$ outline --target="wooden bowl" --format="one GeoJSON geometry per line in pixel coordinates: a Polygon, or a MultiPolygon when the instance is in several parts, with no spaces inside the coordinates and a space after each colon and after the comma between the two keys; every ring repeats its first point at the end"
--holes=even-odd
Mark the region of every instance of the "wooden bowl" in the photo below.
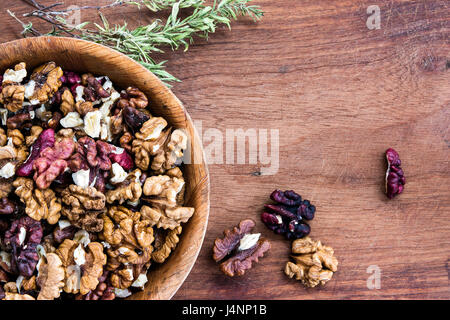
{"type": "Polygon", "coordinates": [[[19,62],[26,61],[28,70],[48,61],[54,61],[65,70],[70,70],[108,76],[118,88],[125,88],[129,86],[139,87],[150,99],[149,110],[155,115],[164,117],[169,124],[177,128],[184,128],[190,137],[190,164],[184,164],[184,171],[186,182],[186,206],[195,207],[195,212],[192,218],[184,225],[178,246],[166,261],[149,272],[148,282],[144,291],[132,295],[129,299],[170,299],[182,284],[191,270],[200,250],[206,230],[209,212],[209,177],[201,142],[197,134],[190,117],[177,97],[154,75],[139,64],[126,56],[118,52],[101,45],[86,41],[68,38],[45,37],[23,39],[6,43],[0,45],[0,70],[4,71],[7,68],[19,62]]]}

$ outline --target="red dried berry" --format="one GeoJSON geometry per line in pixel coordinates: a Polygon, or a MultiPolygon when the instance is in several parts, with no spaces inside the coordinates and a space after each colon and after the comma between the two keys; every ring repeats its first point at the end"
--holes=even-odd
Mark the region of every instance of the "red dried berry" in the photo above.
{"type": "Polygon", "coordinates": [[[399,194],[402,193],[406,180],[404,176],[404,173],[401,167],[401,161],[397,152],[392,148],[386,149],[386,157],[388,165],[385,178],[386,194],[390,200],[399,194]]]}

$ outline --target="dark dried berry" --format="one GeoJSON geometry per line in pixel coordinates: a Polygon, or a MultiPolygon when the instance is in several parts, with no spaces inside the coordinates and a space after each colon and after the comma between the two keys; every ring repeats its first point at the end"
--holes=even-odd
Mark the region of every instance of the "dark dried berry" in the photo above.
{"type": "Polygon", "coordinates": [[[278,234],[283,234],[288,239],[296,239],[301,238],[309,234],[311,230],[309,225],[304,220],[313,220],[316,208],[307,200],[302,200],[300,195],[291,190],[286,191],[276,190],[270,195],[270,198],[277,203],[273,204],[267,204],[264,206],[266,210],[262,213],[261,218],[265,225],[271,230],[278,234]]]}
{"type": "Polygon", "coordinates": [[[391,199],[402,192],[404,188],[406,181],[403,170],[401,168],[401,161],[397,152],[394,149],[390,148],[386,152],[386,158],[388,163],[388,167],[386,173],[385,181],[386,191],[387,196],[391,199]]]}

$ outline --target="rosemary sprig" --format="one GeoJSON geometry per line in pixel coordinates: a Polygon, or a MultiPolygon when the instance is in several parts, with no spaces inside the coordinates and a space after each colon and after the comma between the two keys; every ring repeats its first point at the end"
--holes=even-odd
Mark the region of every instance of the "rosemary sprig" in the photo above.
{"type": "MultiPolygon", "coordinates": [[[[214,33],[218,25],[225,25],[230,28],[231,20],[235,20],[240,16],[250,16],[255,22],[264,15],[259,6],[247,4],[252,0],[223,0],[219,1],[215,0],[212,6],[205,5],[203,0],[162,0],[116,1],[108,5],[102,6],[86,6],[75,9],[56,9],[62,3],[57,3],[46,7],[40,4],[35,0],[22,0],[34,7],[34,11],[24,14],[25,17],[36,17],[52,25],[52,29],[45,35],[59,36],[68,36],[92,41],[113,48],[137,61],[156,75],[165,83],[180,81],[165,70],[165,61],[157,62],[150,56],[154,52],[164,52],[164,47],[168,46],[175,50],[181,47],[186,51],[193,42],[195,36],[208,39],[209,33],[214,33]],[[69,24],[66,19],[70,12],[76,10],[97,9],[97,10],[124,5],[135,5],[140,8],[144,7],[153,12],[158,12],[164,10],[171,10],[165,21],[158,19],[147,25],[139,26],[133,29],[129,29],[126,23],[110,25],[106,17],[100,11],[101,24],[93,23],[87,21],[75,26],[69,24]],[[182,18],[179,14],[181,9],[191,9],[190,14],[182,18]],[[95,27],[88,28],[89,24],[95,27]]],[[[9,14],[22,25],[24,35],[42,35],[33,27],[32,23],[26,23],[17,18],[12,12],[8,10],[9,14]]]]}

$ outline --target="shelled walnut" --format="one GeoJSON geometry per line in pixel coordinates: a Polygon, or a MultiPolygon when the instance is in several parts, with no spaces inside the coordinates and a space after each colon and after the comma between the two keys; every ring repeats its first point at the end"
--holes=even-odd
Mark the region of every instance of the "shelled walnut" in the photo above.
{"type": "Polygon", "coordinates": [[[179,235],[181,234],[182,228],[181,226],[177,226],[172,230],[167,231],[159,229],[156,230],[155,243],[155,250],[152,254],[152,260],[158,263],[163,263],[167,259],[174,248],[175,248],[179,241],[179,235]]]}
{"type": "Polygon", "coordinates": [[[323,285],[331,279],[333,275],[333,273],[337,271],[338,261],[334,255],[334,251],[331,247],[325,246],[319,241],[315,241],[308,237],[304,237],[306,238],[294,240],[292,244],[292,251],[293,255],[291,256],[295,263],[289,261],[286,265],[285,270],[285,274],[290,278],[294,278],[300,281],[307,287],[314,287],[319,284],[323,285]]]}
{"type": "Polygon", "coordinates": [[[38,221],[45,218],[50,224],[54,224],[59,220],[61,209],[60,199],[56,197],[55,193],[50,189],[40,190],[34,186],[33,180],[27,178],[19,177],[12,183],[16,194],[25,205],[25,213],[32,218],[38,221]]]}
{"type": "Polygon", "coordinates": [[[213,258],[216,262],[220,262],[220,270],[228,276],[232,277],[235,275],[241,276],[252,267],[252,262],[258,262],[259,258],[263,257],[264,253],[268,251],[271,246],[269,241],[260,237],[260,233],[254,234],[250,233],[255,226],[255,222],[250,219],[245,219],[240,222],[239,225],[230,230],[228,229],[224,231],[224,239],[217,238],[214,243],[213,252],[213,258]]]}
{"type": "Polygon", "coordinates": [[[109,77],[63,70],[53,61],[38,66],[29,74],[23,61],[0,75],[0,299],[20,300],[25,299],[64,299],[105,300],[127,297],[137,290],[143,290],[152,262],[163,263],[175,249],[181,238],[182,226],[194,215],[194,208],[185,206],[184,195],[186,189],[180,159],[187,144],[187,137],[181,129],[169,127],[167,119],[153,116],[149,107],[151,103],[144,92],[130,85],[126,90],[116,90],[109,77]]]}

